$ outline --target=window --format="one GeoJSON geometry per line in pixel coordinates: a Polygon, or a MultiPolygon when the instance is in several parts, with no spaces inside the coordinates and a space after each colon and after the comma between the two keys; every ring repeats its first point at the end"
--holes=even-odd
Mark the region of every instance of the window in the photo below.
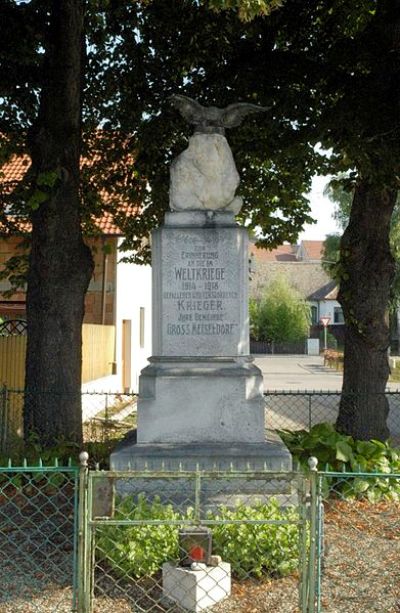
{"type": "Polygon", "coordinates": [[[344,320],[343,311],[341,307],[334,307],[334,324],[343,324],[344,322],[344,320]]]}
{"type": "Polygon", "coordinates": [[[139,342],[140,348],[144,348],[145,344],[145,309],[144,307],[140,307],[139,323],[140,327],[139,334],[139,342]]]}
{"type": "Polygon", "coordinates": [[[316,325],[318,322],[318,310],[317,306],[311,306],[311,323],[312,325],[316,325]]]}

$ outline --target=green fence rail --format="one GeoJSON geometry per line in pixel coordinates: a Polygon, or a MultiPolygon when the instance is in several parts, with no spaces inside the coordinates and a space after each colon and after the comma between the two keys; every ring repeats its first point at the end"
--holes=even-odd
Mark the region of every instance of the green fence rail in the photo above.
{"type": "Polygon", "coordinates": [[[9,612],[76,611],[77,606],[78,554],[78,500],[79,466],[59,466],[56,460],[52,466],[44,466],[41,461],[35,466],[29,466],[26,461],[20,466],[13,466],[10,460],[7,466],[0,467],[0,612],[9,612]]]}
{"type": "Polygon", "coordinates": [[[0,466],[0,613],[42,613],[153,612],[175,613],[211,607],[213,613],[254,613],[300,611],[304,613],[397,612],[400,598],[400,475],[383,472],[335,472],[318,470],[317,461],[311,457],[308,473],[255,471],[123,472],[88,470],[88,455],[84,451],[80,457],[80,466],[38,465],[0,466]],[[211,533],[212,549],[204,567],[193,552],[207,549],[204,541],[197,541],[201,529],[201,539],[211,533]],[[186,566],[189,552],[197,566],[193,569],[186,566]],[[193,602],[193,574],[197,582],[196,603],[193,602]]]}
{"type": "Polygon", "coordinates": [[[400,474],[381,472],[345,472],[317,471],[315,460],[311,474],[312,497],[315,517],[311,527],[311,557],[315,557],[311,565],[313,576],[309,581],[314,587],[314,599],[310,613],[341,611],[351,613],[360,611],[394,613],[399,610],[400,596],[400,474]]]}

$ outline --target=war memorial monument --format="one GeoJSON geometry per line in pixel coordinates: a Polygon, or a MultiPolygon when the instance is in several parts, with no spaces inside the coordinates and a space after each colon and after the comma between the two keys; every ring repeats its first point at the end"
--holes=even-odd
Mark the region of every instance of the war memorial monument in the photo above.
{"type": "Polygon", "coordinates": [[[171,102],[194,128],[188,147],[172,162],[170,174],[170,212],[166,213],[164,224],[152,233],[153,309],[153,347],[148,366],[141,371],[139,386],[137,438],[121,447],[111,455],[111,468],[115,470],[260,470],[282,471],[291,470],[291,455],[275,432],[265,430],[264,404],[262,375],[249,353],[248,282],[249,270],[247,229],[236,223],[235,216],[240,210],[242,202],[235,194],[240,180],[224,129],[238,127],[246,115],[265,110],[261,107],[243,103],[233,104],[224,109],[202,106],[196,101],[181,95],[171,97],[171,102]]]}

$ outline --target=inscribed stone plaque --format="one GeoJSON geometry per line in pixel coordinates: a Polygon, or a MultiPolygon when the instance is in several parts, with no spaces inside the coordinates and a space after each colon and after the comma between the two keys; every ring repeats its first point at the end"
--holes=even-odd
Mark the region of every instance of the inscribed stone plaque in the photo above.
{"type": "Polygon", "coordinates": [[[153,239],[154,309],[154,355],[173,356],[231,356],[248,354],[247,283],[248,266],[247,257],[247,234],[245,229],[237,227],[201,228],[183,228],[163,227],[154,233],[153,239]]]}

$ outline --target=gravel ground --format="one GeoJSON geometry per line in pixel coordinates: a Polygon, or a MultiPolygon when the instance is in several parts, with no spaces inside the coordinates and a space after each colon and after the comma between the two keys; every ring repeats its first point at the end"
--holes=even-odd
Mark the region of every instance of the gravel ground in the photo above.
{"type": "MultiPolygon", "coordinates": [[[[327,613],[400,613],[400,505],[393,503],[371,504],[363,501],[353,502],[333,501],[326,506],[325,521],[325,553],[321,600],[322,610],[327,613]]],[[[29,500],[13,497],[12,503],[0,499],[0,613],[72,613],[72,563],[71,538],[72,520],[70,503],[65,493],[60,497],[56,495],[42,500],[40,496],[29,500]]],[[[162,601],[159,576],[135,582],[118,583],[110,570],[105,568],[97,570],[95,597],[93,613],[164,612],[174,613],[183,612],[180,608],[162,601]]],[[[233,583],[231,596],[212,608],[213,613],[299,613],[297,601],[297,576],[281,579],[247,580],[233,583]]]]}

